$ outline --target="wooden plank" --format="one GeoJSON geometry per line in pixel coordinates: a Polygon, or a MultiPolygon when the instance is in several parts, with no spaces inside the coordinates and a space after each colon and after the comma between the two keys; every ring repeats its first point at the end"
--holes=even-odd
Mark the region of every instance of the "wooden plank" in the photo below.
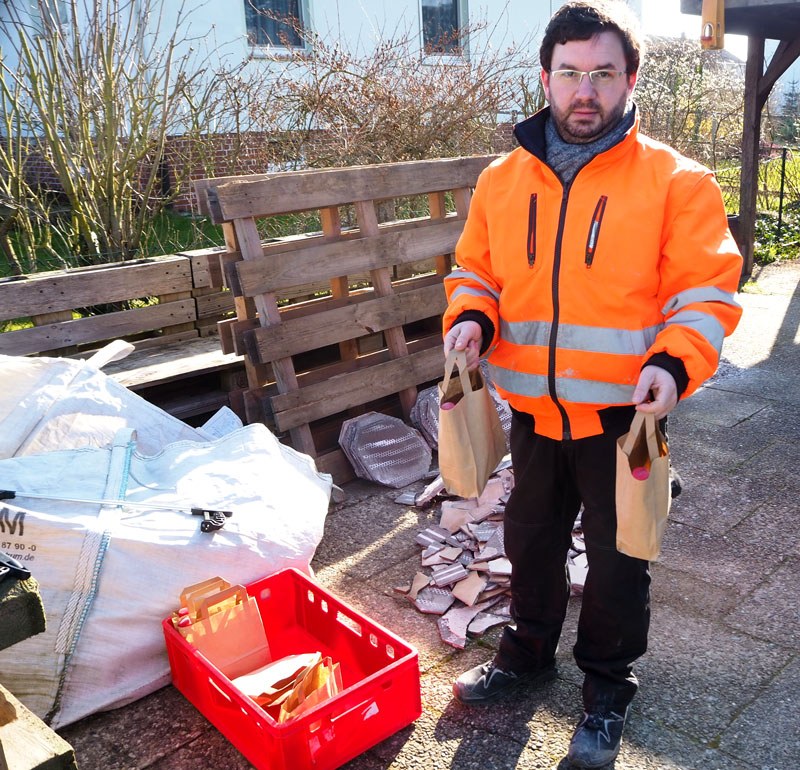
{"type": "Polygon", "coordinates": [[[69,744],[28,709],[0,684],[0,702],[3,716],[0,720],[0,762],[11,770],[78,770],[73,749],[69,744]]]}
{"type": "Polygon", "coordinates": [[[329,416],[375,399],[413,387],[418,384],[432,380],[441,375],[443,368],[443,358],[441,346],[437,346],[358,371],[328,378],[319,383],[273,397],[271,401],[278,430],[288,430],[296,426],[329,416]]]}
{"type": "Polygon", "coordinates": [[[178,419],[183,420],[200,415],[204,415],[218,410],[224,406],[229,406],[229,396],[227,392],[215,389],[197,392],[183,392],[163,398],[156,397],[152,399],[157,406],[178,419]]]}
{"type": "Polygon", "coordinates": [[[457,214],[460,218],[466,219],[468,215],[472,196],[472,190],[468,187],[459,188],[452,191],[457,214]]]}
{"type": "Polygon", "coordinates": [[[170,256],[130,264],[120,263],[96,267],[91,270],[56,271],[38,274],[23,280],[0,279],[0,317],[4,320],[138,298],[191,290],[192,286],[190,261],[186,257],[170,256]]]}
{"type": "MultiPolygon", "coordinates": [[[[330,242],[330,238],[322,232],[317,232],[297,235],[292,235],[264,241],[264,255],[267,256],[305,249],[318,244],[330,242]]],[[[379,223],[379,229],[381,233],[406,231],[427,226],[430,222],[430,217],[424,216],[410,219],[379,223]]],[[[361,238],[362,234],[356,226],[342,230],[337,239],[343,241],[361,238]]],[[[457,218],[457,213],[453,212],[446,215],[452,219],[457,218]]]]}
{"type": "Polygon", "coordinates": [[[392,163],[350,168],[325,169],[311,173],[291,174],[253,181],[236,181],[206,190],[213,220],[218,223],[242,218],[267,216],[341,205],[357,201],[403,197],[474,186],[481,171],[498,156],[478,156],[474,157],[392,163]]]}
{"type": "MultiPolygon", "coordinates": [[[[189,322],[185,322],[165,327],[161,330],[163,335],[168,336],[188,331],[194,331],[198,334],[195,326],[196,316],[189,322]]],[[[180,292],[160,295],[157,297],[159,304],[193,298],[191,291],[180,292]]]]}
{"type": "Polygon", "coordinates": [[[226,313],[234,312],[235,308],[234,297],[230,291],[224,291],[195,297],[198,319],[220,316],[226,313]]]}
{"type": "Polygon", "coordinates": [[[73,319],[73,315],[72,310],[66,310],[32,316],[31,321],[35,327],[46,326],[66,321],[69,321],[73,319]]]}
{"type": "Polygon", "coordinates": [[[138,339],[134,342],[137,350],[142,350],[162,347],[180,342],[199,339],[198,331],[195,329],[191,330],[153,337],[138,339]]]}
{"type": "Polygon", "coordinates": [[[179,256],[187,257],[190,261],[192,273],[193,288],[197,289],[202,288],[217,288],[222,286],[222,276],[219,264],[219,255],[224,252],[224,248],[217,247],[179,252],[179,256]]]}
{"type": "MultiPolygon", "coordinates": [[[[255,221],[251,219],[237,219],[233,224],[240,251],[244,260],[263,259],[263,252],[255,221]]],[[[296,376],[291,358],[282,358],[271,362],[273,372],[279,389],[283,392],[293,391],[298,388],[296,376]]],[[[261,326],[268,326],[281,323],[280,316],[275,296],[267,293],[253,297],[261,326]]],[[[290,432],[293,446],[296,450],[314,456],[315,452],[313,440],[309,427],[298,423],[290,432]]]]}
{"type": "Polygon", "coordinates": [[[222,351],[227,354],[234,352],[233,324],[237,322],[236,317],[217,322],[217,326],[219,335],[219,340],[222,351]]]}
{"type": "Polygon", "coordinates": [[[49,325],[10,331],[0,334],[0,353],[8,355],[21,355],[122,337],[194,320],[195,314],[194,300],[188,299],[167,303],[66,321],[49,325]]]}
{"type": "Polygon", "coordinates": [[[275,255],[257,262],[238,262],[234,264],[242,294],[250,297],[263,292],[273,292],[311,282],[375,270],[398,264],[411,263],[453,251],[464,226],[463,219],[448,219],[444,221],[431,221],[412,230],[362,233],[362,237],[350,240],[316,244],[304,250],[275,255]]]}
{"type": "MultiPolygon", "coordinates": [[[[354,205],[360,229],[363,234],[368,237],[377,237],[379,233],[374,201],[358,201],[354,205]]],[[[383,330],[387,346],[393,357],[400,358],[408,355],[408,350],[402,327],[391,327],[383,330]]],[[[377,296],[388,296],[393,294],[391,279],[387,267],[380,267],[371,271],[372,282],[377,296]]],[[[405,417],[408,417],[417,397],[417,389],[413,386],[400,390],[399,395],[405,417]]]]}
{"type": "MultiPolygon", "coordinates": [[[[340,239],[342,232],[340,211],[337,207],[323,208],[320,213],[324,237],[329,240],[334,241],[340,239]]],[[[330,279],[331,296],[335,299],[345,299],[349,293],[348,277],[344,274],[330,279]]],[[[358,346],[354,339],[341,339],[339,343],[340,357],[344,360],[353,359],[358,356],[358,346]]]]}
{"type": "MultiPolygon", "coordinates": [[[[226,250],[225,254],[220,255],[219,259],[224,277],[228,267],[231,263],[242,259],[238,240],[234,226],[230,223],[225,223],[222,227],[225,240],[226,250]]],[[[257,312],[253,299],[235,296],[234,304],[237,320],[256,319],[257,312]]],[[[245,365],[249,386],[253,388],[257,388],[267,381],[267,373],[265,367],[257,366],[245,358],[245,365]]]]}
{"type": "MultiPolygon", "coordinates": [[[[387,362],[392,360],[390,353],[385,347],[377,351],[368,353],[352,360],[340,361],[311,368],[297,373],[298,384],[301,389],[311,385],[324,382],[339,375],[364,370],[376,365],[387,362]]],[[[408,342],[409,355],[434,348],[441,349],[442,343],[441,334],[438,330],[435,334],[427,334],[408,342]]],[[[280,394],[275,384],[271,383],[251,392],[259,399],[270,399],[280,394]]]]}
{"type": "Polygon", "coordinates": [[[136,390],[157,384],[161,384],[185,378],[228,369],[232,367],[242,366],[243,362],[239,356],[221,353],[216,337],[197,338],[166,345],[160,345],[151,349],[141,349],[137,343],[137,349],[125,359],[111,362],[104,367],[103,371],[124,386],[136,390]]]}
{"type": "Polygon", "coordinates": [[[193,183],[198,204],[198,210],[201,215],[208,216],[212,216],[211,209],[209,205],[208,194],[209,190],[213,191],[220,186],[231,182],[246,181],[255,181],[271,179],[275,177],[291,174],[312,173],[316,173],[319,169],[303,169],[299,170],[280,172],[269,174],[269,173],[245,175],[234,175],[196,180],[193,183]]]}
{"type": "Polygon", "coordinates": [[[334,450],[321,454],[315,461],[317,469],[323,473],[327,473],[331,475],[335,484],[340,485],[352,480],[356,477],[352,467],[341,449],[334,449],[334,450]]]}
{"type": "MultiPolygon", "coordinates": [[[[437,192],[428,196],[429,200],[430,215],[432,220],[441,220],[446,218],[447,214],[445,196],[444,192],[437,192]]],[[[435,256],[435,269],[437,274],[444,277],[450,273],[452,269],[452,249],[451,251],[435,256]]]]}
{"type": "MultiPolygon", "coordinates": [[[[313,314],[370,300],[376,298],[373,288],[363,288],[350,292],[346,298],[336,299],[332,297],[317,297],[311,300],[280,308],[281,319],[284,323],[291,319],[305,317],[313,314]]],[[[245,345],[242,334],[260,327],[256,319],[247,319],[243,322],[236,319],[230,319],[219,322],[218,327],[225,338],[220,337],[224,352],[235,352],[240,355],[245,355],[245,345]]],[[[441,278],[435,274],[425,276],[418,276],[393,283],[394,292],[399,293],[441,283],[441,278]]]]}
{"type": "Polygon", "coordinates": [[[268,327],[261,327],[251,332],[258,362],[266,362],[349,340],[354,342],[356,338],[439,314],[444,312],[447,303],[443,284],[438,284],[399,294],[393,294],[324,311],[298,318],[285,320],[280,324],[268,327]]]}

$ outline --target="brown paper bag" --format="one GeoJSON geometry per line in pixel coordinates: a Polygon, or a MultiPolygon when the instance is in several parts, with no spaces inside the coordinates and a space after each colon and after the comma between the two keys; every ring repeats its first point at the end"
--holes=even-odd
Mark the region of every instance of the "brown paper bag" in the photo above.
{"type": "Polygon", "coordinates": [[[466,498],[479,497],[491,474],[506,452],[506,439],[494,404],[479,368],[467,373],[465,352],[452,350],[446,359],[444,380],[438,385],[440,404],[438,438],[438,456],[440,473],[447,489],[450,493],[466,498]],[[454,403],[451,409],[442,409],[441,404],[454,403]],[[453,368],[458,365],[458,377],[453,377],[453,368]]]}
{"type": "Polygon", "coordinates": [[[271,660],[268,644],[258,606],[254,598],[249,596],[242,585],[233,585],[201,600],[198,606],[196,620],[187,630],[185,636],[187,641],[198,649],[210,662],[231,679],[250,672],[267,664],[271,660]],[[225,604],[224,610],[214,611],[218,604],[225,604]],[[235,597],[235,604],[228,601],[235,597]]]}
{"type": "MultiPolygon", "coordinates": [[[[197,612],[197,608],[201,600],[231,586],[228,581],[218,576],[216,576],[184,588],[180,597],[180,607],[188,609],[188,614],[192,621],[196,618],[197,612]]],[[[218,605],[217,609],[222,609],[218,605]]]]}
{"type": "MultiPolygon", "coordinates": [[[[667,444],[654,415],[637,411],[628,433],[617,440],[616,497],[617,531],[616,546],[618,551],[633,557],[652,561],[657,558],[671,503],[669,476],[669,457],[667,444]],[[638,479],[634,474],[635,469],[644,469],[648,472],[646,478],[638,479]]],[[[646,473],[642,471],[638,474],[644,477],[646,473]]]]}
{"type": "Polygon", "coordinates": [[[281,704],[278,722],[283,723],[306,712],[323,701],[332,697],[343,689],[340,666],[338,662],[334,663],[330,657],[327,657],[311,668],[295,686],[290,696],[281,704]]]}
{"type": "Polygon", "coordinates": [[[296,654],[283,657],[245,675],[236,678],[231,682],[246,695],[252,698],[259,706],[266,707],[280,704],[290,696],[295,687],[313,667],[318,666],[322,659],[322,654],[318,651],[313,653],[296,654]]]}

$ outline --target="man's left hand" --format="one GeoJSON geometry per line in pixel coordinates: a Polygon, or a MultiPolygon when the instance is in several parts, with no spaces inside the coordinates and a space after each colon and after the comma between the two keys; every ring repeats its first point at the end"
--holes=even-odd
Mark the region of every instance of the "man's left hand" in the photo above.
{"type": "Polygon", "coordinates": [[[632,399],[638,411],[654,414],[657,419],[662,419],[674,408],[678,400],[677,387],[674,379],[669,372],[658,366],[651,365],[642,368],[632,399]],[[652,402],[647,400],[651,390],[653,395],[652,402]]]}

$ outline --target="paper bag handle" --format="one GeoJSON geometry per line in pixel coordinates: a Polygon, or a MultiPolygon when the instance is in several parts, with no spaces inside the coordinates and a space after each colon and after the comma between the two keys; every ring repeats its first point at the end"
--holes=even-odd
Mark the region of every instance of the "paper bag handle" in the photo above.
{"type": "Polygon", "coordinates": [[[658,443],[656,439],[657,427],[655,416],[654,414],[637,411],[633,419],[623,447],[624,454],[630,454],[637,436],[644,425],[649,457],[651,462],[659,458],[660,454],[658,443]]]}
{"type": "Polygon", "coordinates": [[[196,611],[196,601],[211,593],[215,589],[220,590],[228,588],[231,584],[220,576],[216,576],[195,584],[185,587],[182,592],[180,598],[180,606],[188,608],[193,615],[196,611]]]}
{"type": "Polygon", "coordinates": [[[205,597],[199,604],[197,612],[197,621],[208,617],[209,608],[233,596],[237,596],[238,599],[237,604],[242,603],[246,604],[249,598],[243,585],[233,585],[210,596],[205,597]]]}
{"type": "Polygon", "coordinates": [[[466,394],[472,392],[472,388],[467,368],[466,352],[462,350],[451,349],[447,356],[445,364],[444,377],[442,384],[442,392],[446,392],[451,378],[454,366],[458,365],[459,378],[461,383],[463,393],[466,394]]]}

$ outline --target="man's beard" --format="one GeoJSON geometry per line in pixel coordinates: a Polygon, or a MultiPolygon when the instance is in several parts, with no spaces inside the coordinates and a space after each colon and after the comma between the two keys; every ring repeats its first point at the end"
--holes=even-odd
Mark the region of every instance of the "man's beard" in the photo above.
{"type": "Polygon", "coordinates": [[[582,144],[595,141],[605,135],[617,125],[624,114],[627,103],[627,97],[623,97],[608,113],[604,113],[599,103],[593,100],[575,100],[570,103],[567,110],[563,112],[552,103],[550,105],[551,114],[556,128],[562,139],[567,143],[582,144]],[[594,122],[578,121],[571,117],[573,111],[579,109],[588,109],[595,110],[600,120],[599,125],[594,122]]]}

